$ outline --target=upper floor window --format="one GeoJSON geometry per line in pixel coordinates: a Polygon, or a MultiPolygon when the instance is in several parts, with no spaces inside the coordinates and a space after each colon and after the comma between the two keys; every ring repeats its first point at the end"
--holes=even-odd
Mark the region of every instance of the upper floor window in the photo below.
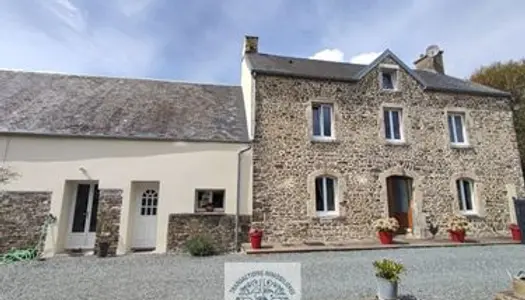
{"type": "Polygon", "coordinates": [[[398,108],[385,108],[383,117],[384,121],[384,126],[385,138],[390,141],[403,141],[402,128],[402,109],[398,108]]]}
{"type": "Polygon", "coordinates": [[[224,212],[224,202],[225,190],[196,190],[196,212],[224,212]]]}
{"type": "Polygon", "coordinates": [[[380,78],[381,82],[381,88],[385,90],[397,90],[398,86],[397,81],[397,70],[387,69],[382,69],[380,78]]]}
{"type": "Polygon", "coordinates": [[[466,214],[475,212],[474,185],[473,181],[468,179],[460,179],[456,181],[456,186],[458,195],[459,203],[459,207],[461,212],[466,214]]]}
{"type": "Polygon", "coordinates": [[[337,214],[336,200],[335,197],[336,181],[334,178],[326,176],[320,176],[315,179],[315,192],[316,210],[318,215],[332,215],[337,214]]]}
{"type": "Polygon", "coordinates": [[[333,138],[333,104],[326,104],[316,103],[312,105],[313,119],[313,134],[314,138],[333,138]]]}
{"type": "Polygon", "coordinates": [[[464,114],[460,113],[449,113],[447,118],[449,133],[450,142],[453,144],[467,144],[467,140],[465,126],[465,118],[464,114]]]}

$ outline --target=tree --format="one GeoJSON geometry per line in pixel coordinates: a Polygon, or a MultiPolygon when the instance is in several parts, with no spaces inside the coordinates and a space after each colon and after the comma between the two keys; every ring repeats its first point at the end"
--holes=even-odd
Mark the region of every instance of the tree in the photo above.
{"type": "Polygon", "coordinates": [[[486,66],[483,66],[473,72],[470,78],[471,81],[511,93],[511,108],[513,112],[513,118],[521,160],[522,167],[525,171],[525,83],[525,58],[517,61],[513,60],[505,62],[496,62],[486,66]]]}

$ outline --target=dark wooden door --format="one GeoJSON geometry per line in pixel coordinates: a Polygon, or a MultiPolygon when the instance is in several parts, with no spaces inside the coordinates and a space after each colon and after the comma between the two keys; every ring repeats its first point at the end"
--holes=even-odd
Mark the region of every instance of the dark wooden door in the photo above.
{"type": "Polygon", "coordinates": [[[521,243],[525,245],[525,199],[523,198],[513,198],[514,202],[515,210],[516,210],[517,224],[520,228],[521,232],[521,238],[522,236],[521,243]]]}
{"type": "Polygon", "coordinates": [[[408,177],[398,176],[392,176],[387,179],[387,187],[389,207],[389,216],[397,219],[400,225],[398,233],[406,233],[407,229],[412,227],[412,214],[411,210],[412,188],[412,179],[408,177]]]}

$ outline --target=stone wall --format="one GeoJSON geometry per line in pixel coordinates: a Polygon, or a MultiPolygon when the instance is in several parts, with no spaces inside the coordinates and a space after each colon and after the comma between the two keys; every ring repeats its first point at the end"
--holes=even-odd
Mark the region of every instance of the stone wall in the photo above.
{"type": "Polygon", "coordinates": [[[109,255],[115,255],[119,241],[120,225],[120,219],[122,203],[122,189],[99,189],[99,201],[97,213],[97,226],[96,239],[95,252],[98,252],[99,247],[98,246],[101,241],[107,240],[110,244],[108,252],[109,255]],[[101,236],[102,231],[108,231],[110,234],[109,238],[101,236]]]}
{"type": "MultiPolygon", "coordinates": [[[[416,185],[414,195],[417,215],[415,221],[423,236],[427,234],[427,223],[432,222],[444,228],[446,216],[459,210],[453,179],[461,174],[472,174],[476,177],[477,195],[480,202],[480,215],[472,218],[474,226],[473,236],[508,234],[509,209],[505,184],[515,184],[519,195],[523,195],[524,189],[520,160],[508,100],[493,97],[425,92],[409,74],[400,70],[400,91],[380,91],[379,86],[379,69],[374,69],[358,83],[326,81],[260,75],[256,76],[256,120],[253,150],[253,221],[264,226],[266,242],[300,242],[308,239],[331,241],[368,237],[375,235],[371,225],[374,219],[388,215],[388,206],[384,195],[386,174],[411,174],[416,185]],[[336,174],[339,185],[339,216],[335,218],[319,218],[311,211],[314,187],[312,174],[336,174]],[[335,140],[330,142],[316,142],[311,140],[311,101],[332,102],[335,108],[335,140]],[[403,125],[406,142],[402,144],[387,144],[382,135],[382,108],[385,104],[403,108],[403,125]],[[446,113],[447,108],[459,108],[466,112],[470,148],[454,148],[449,145],[446,113]]],[[[385,63],[396,64],[388,57],[385,63]]],[[[439,235],[447,233],[442,229],[439,235]]]]}
{"type": "MultiPolygon", "coordinates": [[[[169,218],[167,247],[168,251],[179,252],[184,250],[185,243],[189,238],[200,235],[208,236],[213,242],[216,248],[222,252],[235,250],[235,215],[219,214],[171,214],[169,218]]],[[[239,237],[239,243],[243,243],[248,242],[248,235],[250,220],[250,216],[241,216],[239,218],[239,226],[240,230],[239,237]]]]}
{"type": "Polygon", "coordinates": [[[49,214],[51,194],[50,192],[15,192],[0,192],[0,254],[4,253],[13,248],[25,248],[37,246],[46,217],[49,214]]]}

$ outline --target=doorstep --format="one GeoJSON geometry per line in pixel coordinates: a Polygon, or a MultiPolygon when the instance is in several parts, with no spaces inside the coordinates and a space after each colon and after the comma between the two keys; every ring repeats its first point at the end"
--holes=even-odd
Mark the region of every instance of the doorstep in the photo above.
{"type": "Polygon", "coordinates": [[[511,245],[520,244],[520,241],[516,241],[506,237],[494,238],[482,238],[475,240],[467,238],[464,243],[459,243],[453,242],[447,239],[406,239],[402,237],[400,238],[395,238],[393,244],[381,244],[376,240],[367,239],[365,240],[357,240],[350,242],[342,243],[325,243],[319,242],[313,243],[281,244],[263,244],[261,249],[252,249],[249,243],[242,244],[243,251],[247,254],[261,254],[284,253],[295,253],[325,251],[349,251],[372,250],[408,248],[421,248],[444,247],[460,247],[477,246],[500,245],[511,245]]]}

